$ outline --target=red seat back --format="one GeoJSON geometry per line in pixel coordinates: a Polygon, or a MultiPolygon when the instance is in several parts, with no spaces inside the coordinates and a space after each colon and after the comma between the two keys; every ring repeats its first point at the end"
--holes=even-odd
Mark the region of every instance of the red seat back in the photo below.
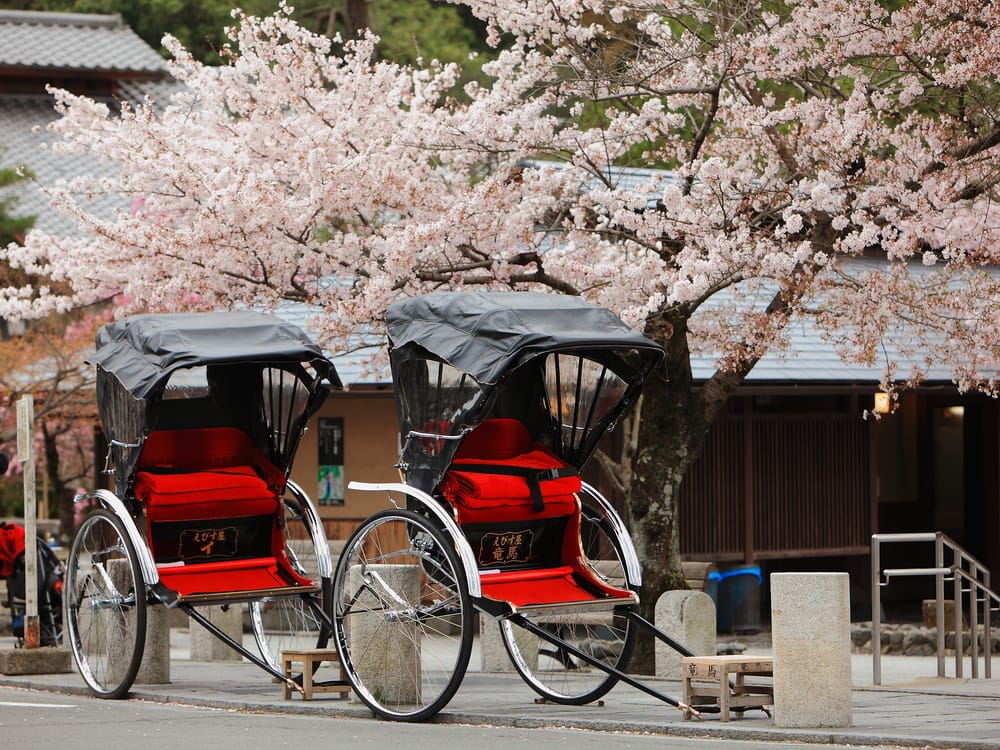
{"type": "Polygon", "coordinates": [[[502,460],[512,458],[532,450],[532,439],[526,427],[519,420],[506,418],[486,419],[466,436],[455,455],[455,459],[477,459],[486,460],[497,459],[502,460]]]}

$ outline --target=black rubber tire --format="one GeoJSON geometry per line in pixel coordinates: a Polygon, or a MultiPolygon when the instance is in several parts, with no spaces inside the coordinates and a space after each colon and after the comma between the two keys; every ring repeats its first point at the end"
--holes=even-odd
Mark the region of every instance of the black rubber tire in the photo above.
{"type": "Polygon", "coordinates": [[[142,659],[145,641],[147,614],[146,590],[135,548],[123,522],[110,510],[100,508],[91,512],[79,526],[68,558],[64,592],[67,605],[67,628],[71,649],[79,671],[92,691],[101,698],[114,699],[126,696],[134,681],[142,659]]]}
{"type": "Polygon", "coordinates": [[[471,652],[473,639],[473,609],[464,572],[452,543],[430,518],[415,512],[400,509],[383,511],[367,519],[349,538],[338,562],[334,578],[334,633],[341,661],[356,694],[378,717],[398,721],[423,721],[437,714],[450,700],[463,680],[471,652]],[[419,665],[416,675],[401,681],[399,664],[415,662],[419,665]]]}

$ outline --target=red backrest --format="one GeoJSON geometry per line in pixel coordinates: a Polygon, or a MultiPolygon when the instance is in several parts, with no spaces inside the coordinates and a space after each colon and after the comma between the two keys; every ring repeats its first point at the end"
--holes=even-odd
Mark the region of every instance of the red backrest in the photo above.
{"type": "Polygon", "coordinates": [[[495,418],[485,420],[466,436],[455,455],[455,459],[484,459],[505,460],[529,452],[532,448],[532,439],[526,427],[519,420],[507,418],[495,418]]]}
{"type": "Polygon", "coordinates": [[[151,433],[145,441],[139,463],[140,466],[156,466],[192,470],[192,471],[241,465],[256,465],[262,461],[263,457],[243,431],[229,427],[196,429],[166,430],[151,433]]]}

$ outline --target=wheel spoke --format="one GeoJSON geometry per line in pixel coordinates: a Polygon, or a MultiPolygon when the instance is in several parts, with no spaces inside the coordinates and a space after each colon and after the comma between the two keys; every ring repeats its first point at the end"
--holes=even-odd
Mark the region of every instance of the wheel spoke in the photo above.
{"type": "Polygon", "coordinates": [[[145,639],[146,615],[145,585],[141,577],[137,556],[121,521],[108,510],[95,510],[81,525],[69,556],[66,575],[68,626],[71,646],[79,671],[93,691],[101,697],[116,698],[126,694],[139,670],[145,639]]]}
{"type": "MultiPolygon", "coordinates": [[[[583,704],[602,698],[616,683],[618,679],[598,667],[584,662],[567,651],[518,626],[509,620],[500,622],[501,635],[515,668],[532,688],[546,699],[565,704],[583,704]]],[[[533,616],[529,617],[535,625],[609,667],[622,670],[627,666],[634,644],[635,630],[625,611],[630,605],[622,605],[602,612],[533,616]]],[[[581,516],[580,533],[583,561],[594,576],[611,587],[627,587],[625,568],[617,540],[597,509],[584,506],[581,516]]]]}
{"type": "Polygon", "coordinates": [[[285,552],[293,568],[299,575],[320,585],[321,591],[317,594],[253,601],[249,606],[251,624],[258,648],[264,661],[277,670],[281,669],[281,652],[285,650],[327,647],[330,631],[327,622],[317,610],[329,613],[329,605],[323,596],[329,587],[329,581],[321,578],[319,566],[319,556],[307,517],[298,499],[286,497],[282,500],[284,516],[283,529],[285,552]]]}
{"type": "Polygon", "coordinates": [[[369,519],[352,535],[339,561],[334,583],[335,631],[347,673],[358,696],[377,714],[388,719],[416,721],[431,717],[445,705],[459,685],[467,666],[472,641],[472,612],[464,576],[449,544],[424,516],[400,510],[383,512],[369,519]]]}

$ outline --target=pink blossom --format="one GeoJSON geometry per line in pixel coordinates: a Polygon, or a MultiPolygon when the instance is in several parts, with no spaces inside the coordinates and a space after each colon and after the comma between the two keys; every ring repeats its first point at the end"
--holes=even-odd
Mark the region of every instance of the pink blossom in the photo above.
{"type": "Polygon", "coordinates": [[[174,74],[187,89],[167,102],[139,103],[116,116],[95,100],[55,91],[59,118],[50,126],[56,151],[82,150],[123,166],[116,179],[77,178],[51,188],[52,202],[75,218],[81,233],[69,239],[34,232],[4,254],[12,264],[71,286],[69,295],[46,288],[9,288],[0,292],[0,316],[40,315],[120,294],[122,308],[174,310],[304,302],[317,308],[316,333],[332,350],[344,346],[347,335],[380,319],[387,304],[402,294],[473,285],[579,293],[619,311],[637,328],[662,317],[687,321],[691,349],[715,353],[721,366],[735,367],[784,344],[783,326],[806,311],[845,357],[874,362],[880,341],[906,324],[909,351],[951,366],[966,385],[989,380],[1000,366],[1000,290],[984,269],[997,262],[1000,221],[993,203],[996,158],[994,102],[999,71],[1000,12],[994,3],[912,0],[893,10],[874,0],[805,0],[762,15],[756,9],[659,0],[467,0],[495,39],[513,40],[485,69],[494,79],[455,96],[457,66],[403,66],[375,58],[375,39],[367,34],[334,54],[329,40],[300,29],[283,10],[267,18],[237,17],[223,67],[204,67],[168,38],[174,74]],[[118,195],[124,209],[110,220],[90,213],[87,196],[118,195]],[[766,302],[778,299],[780,315],[765,315],[766,302]],[[956,349],[971,353],[959,367],[956,349]]]}

